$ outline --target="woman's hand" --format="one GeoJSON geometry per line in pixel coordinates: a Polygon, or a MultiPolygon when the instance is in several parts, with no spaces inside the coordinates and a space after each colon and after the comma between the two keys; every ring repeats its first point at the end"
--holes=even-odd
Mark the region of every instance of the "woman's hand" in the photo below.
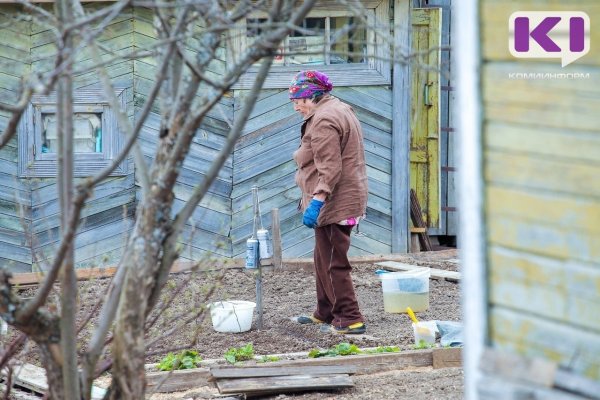
{"type": "Polygon", "coordinates": [[[313,198],[304,212],[303,217],[303,224],[310,228],[315,228],[317,222],[321,207],[323,206],[324,202],[313,198]]]}

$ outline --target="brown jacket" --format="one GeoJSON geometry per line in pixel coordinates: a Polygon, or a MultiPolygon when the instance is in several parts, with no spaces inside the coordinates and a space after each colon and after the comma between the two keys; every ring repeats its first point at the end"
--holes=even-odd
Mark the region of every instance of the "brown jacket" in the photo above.
{"type": "Polygon", "coordinates": [[[361,216],[366,212],[368,189],[362,130],[359,122],[352,108],[338,99],[329,95],[324,97],[316,106],[313,112],[305,117],[301,130],[301,145],[293,155],[298,167],[295,179],[302,192],[302,210],[306,208],[314,194],[325,193],[327,198],[318,218],[318,225],[322,226],[339,222],[347,218],[361,216]]]}

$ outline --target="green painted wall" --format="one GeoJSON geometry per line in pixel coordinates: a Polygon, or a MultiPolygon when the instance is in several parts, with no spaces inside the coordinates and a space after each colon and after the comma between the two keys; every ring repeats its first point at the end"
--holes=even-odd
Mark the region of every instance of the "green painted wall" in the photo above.
{"type": "MultiPolygon", "coordinates": [[[[505,42],[499,39],[507,37],[508,19],[513,12],[523,10],[574,10],[574,5],[558,1],[521,1],[517,4],[498,0],[481,0],[480,4],[483,60],[482,76],[484,109],[483,125],[485,194],[485,220],[487,227],[487,254],[489,270],[489,307],[490,339],[493,347],[517,351],[523,355],[544,357],[593,379],[600,379],[600,228],[600,165],[598,161],[600,153],[600,89],[597,84],[600,73],[600,47],[594,45],[600,38],[600,31],[592,24],[591,52],[564,69],[556,59],[522,61],[512,57],[505,42]],[[588,79],[511,79],[513,73],[588,73],[588,79]]],[[[575,9],[588,13],[592,21],[600,20],[600,6],[596,0],[578,1],[575,9]]]]}

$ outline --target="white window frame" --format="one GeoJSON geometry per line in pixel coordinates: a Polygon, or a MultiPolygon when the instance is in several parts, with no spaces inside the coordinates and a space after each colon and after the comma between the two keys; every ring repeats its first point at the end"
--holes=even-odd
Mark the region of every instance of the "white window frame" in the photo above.
{"type": "MultiPolygon", "coordinates": [[[[386,27],[390,32],[389,6],[390,0],[363,0],[362,3],[367,12],[368,25],[367,30],[367,63],[359,63],[319,65],[272,66],[263,88],[287,88],[294,74],[301,70],[314,69],[327,73],[334,85],[341,86],[389,85],[391,81],[390,45],[384,42],[384,38],[376,33],[371,27],[376,26],[386,27]]],[[[350,16],[347,8],[332,0],[320,1],[306,17],[309,18],[350,16]]],[[[246,20],[244,19],[238,26],[234,35],[233,49],[227,54],[231,61],[235,58],[234,54],[242,54],[246,48],[246,20]]],[[[249,71],[242,75],[233,89],[247,89],[252,87],[259,67],[251,67],[249,71]]],[[[267,14],[253,13],[248,18],[265,18],[267,14]]]]}
{"type": "MultiPolygon", "coordinates": [[[[19,151],[18,164],[19,176],[24,178],[33,177],[56,177],[58,170],[56,153],[43,153],[41,148],[42,144],[42,114],[57,114],[57,101],[56,92],[49,95],[34,95],[25,111],[18,128],[18,147],[19,151]]],[[[124,135],[120,132],[115,114],[101,90],[97,89],[77,89],[73,96],[73,107],[74,113],[101,113],[102,129],[102,152],[74,153],[74,176],[81,177],[90,176],[111,164],[122,148],[124,143],[124,135]]],[[[127,160],[123,160],[112,172],[110,176],[122,176],[128,174],[127,160]]],[[[126,110],[125,90],[120,88],[115,91],[121,109],[126,110]]]]}

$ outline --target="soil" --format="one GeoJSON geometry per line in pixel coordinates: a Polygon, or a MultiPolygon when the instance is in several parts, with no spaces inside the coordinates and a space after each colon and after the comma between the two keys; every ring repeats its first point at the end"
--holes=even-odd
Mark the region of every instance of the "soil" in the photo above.
{"type": "MultiPolygon", "coordinates": [[[[232,347],[240,347],[252,342],[256,355],[307,352],[314,348],[326,349],[342,342],[351,342],[362,348],[385,346],[399,346],[401,350],[413,350],[414,342],[411,324],[406,314],[384,313],[381,283],[375,271],[382,267],[369,263],[353,264],[352,275],[361,311],[367,320],[367,335],[339,335],[319,332],[319,326],[298,324],[290,319],[295,316],[312,314],[315,303],[315,278],[310,268],[286,268],[263,273],[263,329],[257,330],[257,311],[250,331],[241,333],[219,333],[214,330],[208,313],[190,319],[190,323],[185,323],[187,317],[180,315],[185,312],[192,313],[213,301],[226,300],[239,300],[256,301],[256,276],[253,270],[232,269],[211,273],[182,273],[172,275],[161,299],[168,301],[169,293],[177,293],[173,301],[151,330],[148,337],[148,363],[158,363],[167,351],[195,348],[204,359],[222,359],[225,352],[232,347]]],[[[369,375],[353,375],[355,387],[336,392],[313,392],[265,397],[271,399],[299,398],[304,399],[461,399],[463,395],[463,374],[461,368],[432,369],[422,368],[408,371],[394,371],[369,375]]],[[[461,321],[459,284],[443,280],[430,279],[430,308],[416,315],[421,320],[461,321]]],[[[407,263],[454,271],[458,270],[457,249],[396,255],[395,260],[407,263]]],[[[107,285],[107,281],[81,282],[81,321],[93,310],[93,305],[107,285]]],[[[202,399],[214,397],[218,392],[211,388],[205,387],[179,393],[151,395],[151,399],[202,399]]],[[[23,356],[27,361],[40,365],[36,357],[30,353],[23,356]]],[[[84,339],[89,337],[89,331],[85,328],[81,334],[84,339]]]]}

